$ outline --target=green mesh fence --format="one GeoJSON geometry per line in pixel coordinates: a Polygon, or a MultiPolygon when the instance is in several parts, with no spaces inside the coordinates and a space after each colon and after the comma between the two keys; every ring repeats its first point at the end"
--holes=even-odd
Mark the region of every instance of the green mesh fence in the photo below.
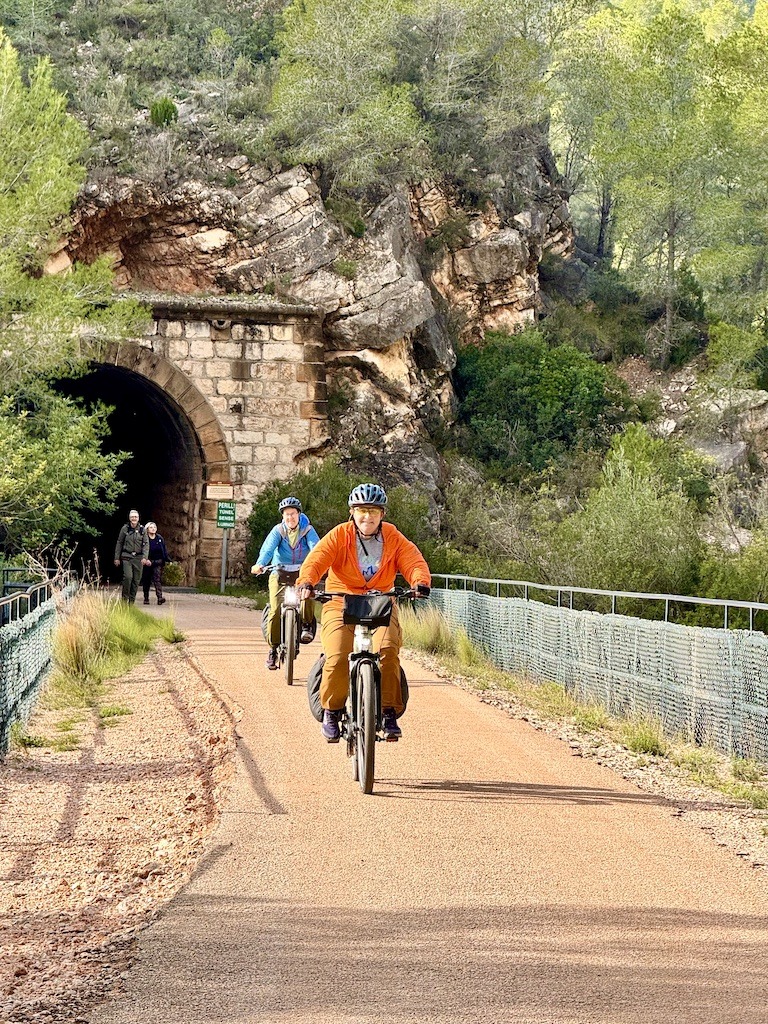
{"type": "Polygon", "coordinates": [[[768,760],[768,637],[764,633],[686,626],[623,616],[559,608],[517,598],[497,598],[469,591],[432,589],[432,600],[449,620],[464,627],[471,639],[502,669],[560,683],[582,701],[598,701],[613,715],[651,715],[659,719],[668,735],[681,735],[695,742],[710,744],[725,754],[768,760]]]}
{"type": "MultiPolygon", "coordinates": [[[[57,600],[51,598],[23,617],[0,627],[0,754],[7,752],[12,724],[18,721],[26,721],[38,696],[51,663],[52,651],[52,637],[57,617],[57,600]]],[[[72,584],[58,597],[58,601],[70,598],[77,588],[77,584],[72,584]]]]}

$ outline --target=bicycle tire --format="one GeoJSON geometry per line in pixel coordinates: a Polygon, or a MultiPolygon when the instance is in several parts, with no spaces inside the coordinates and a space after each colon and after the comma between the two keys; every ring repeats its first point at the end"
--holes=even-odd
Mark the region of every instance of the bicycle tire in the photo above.
{"type": "Polygon", "coordinates": [[[373,791],[374,777],[376,724],[376,690],[373,663],[364,661],[358,666],[356,704],[356,751],[358,770],[358,782],[363,793],[369,794],[373,791]]]}
{"type": "Polygon", "coordinates": [[[289,686],[293,684],[294,668],[294,664],[296,653],[296,643],[297,615],[292,611],[285,613],[283,617],[283,646],[285,653],[284,671],[286,682],[289,686]]]}

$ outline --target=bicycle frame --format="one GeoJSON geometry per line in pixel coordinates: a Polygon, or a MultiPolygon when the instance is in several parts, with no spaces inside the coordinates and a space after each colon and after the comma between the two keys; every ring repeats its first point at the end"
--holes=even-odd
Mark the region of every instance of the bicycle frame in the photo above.
{"type": "MultiPolygon", "coordinates": [[[[388,624],[390,615],[371,609],[366,617],[365,612],[353,613],[345,607],[345,621],[354,625],[353,649],[349,656],[349,684],[347,700],[339,722],[341,735],[345,739],[347,756],[351,758],[353,777],[358,783],[365,794],[372,792],[374,779],[374,742],[387,739],[382,732],[381,681],[380,654],[372,649],[374,630],[388,624]]],[[[387,592],[372,591],[365,595],[352,595],[327,592],[317,597],[325,603],[335,597],[351,598],[370,597],[400,598],[414,593],[410,588],[397,588],[387,592]]]]}

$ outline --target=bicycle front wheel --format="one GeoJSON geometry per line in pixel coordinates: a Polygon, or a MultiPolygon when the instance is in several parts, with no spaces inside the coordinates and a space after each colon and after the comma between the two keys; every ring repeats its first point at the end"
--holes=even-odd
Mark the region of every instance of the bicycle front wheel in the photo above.
{"type": "Polygon", "coordinates": [[[359,666],[358,671],[356,701],[356,716],[357,720],[356,751],[359,784],[363,793],[370,794],[373,788],[374,775],[376,721],[376,691],[373,664],[364,660],[359,666]]]}
{"type": "Polygon", "coordinates": [[[296,654],[297,618],[295,613],[292,611],[286,613],[283,618],[283,644],[285,651],[284,671],[286,681],[289,686],[293,684],[294,664],[296,654]]]}

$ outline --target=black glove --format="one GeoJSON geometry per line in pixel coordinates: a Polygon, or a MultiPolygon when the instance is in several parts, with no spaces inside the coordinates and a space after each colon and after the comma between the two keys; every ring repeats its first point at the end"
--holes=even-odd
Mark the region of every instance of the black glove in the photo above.
{"type": "Polygon", "coordinates": [[[424,598],[429,597],[431,590],[430,586],[422,584],[418,584],[416,587],[416,591],[417,597],[424,598]]]}
{"type": "Polygon", "coordinates": [[[305,600],[314,599],[315,595],[315,589],[314,585],[307,583],[299,585],[298,590],[299,596],[301,600],[305,600]]]}

